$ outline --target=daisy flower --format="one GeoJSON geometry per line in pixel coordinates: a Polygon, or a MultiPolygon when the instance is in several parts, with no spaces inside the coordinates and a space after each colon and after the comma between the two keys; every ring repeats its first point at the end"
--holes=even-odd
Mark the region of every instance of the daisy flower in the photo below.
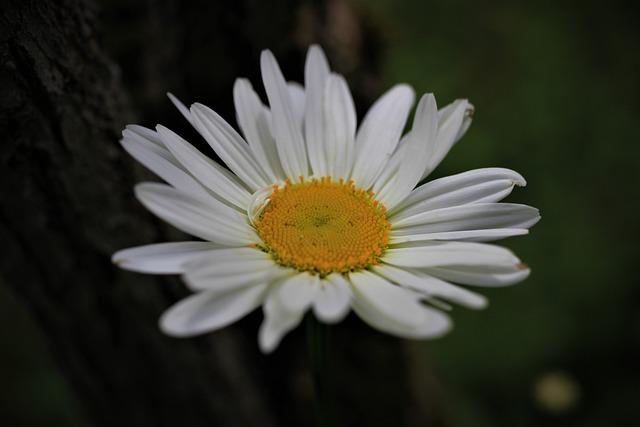
{"type": "Polygon", "coordinates": [[[523,280],[530,272],[510,250],[484,242],[524,234],[540,219],[536,208],[518,204],[498,203],[516,187],[526,185],[522,176],[511,170],[499,168],[478,169],[420,184],[469,128],[474,107],[463,98],[438,110],[433,94],[423,94],[417,105],[410,131],[402,133],[416,97],[409,86],[402,84],[392,87],[371,107],[357,130],[354,103],[344,77],[332,72],[320,47],[311,46],[306,57],[304,86],[286,81],[271,51],[262,52],[260,66],[269,106],[265,106],[247,79],[237,79],[233,91],[237,122],[244,137],[207,106],[195,102],[189,109],[169,93],[170,99],[227,166],[216,163],[172,131],[158,124],[155,131],[136,125],[126,126],[121,142],[126,151],[167,183],[138,183],[134,195],[150,211],[173,226],[202,240],[154,244],[122,250],[113,255],[113,261],[124,269],[151,274],[180,274],[193,294],[168,309],[158,321],[163,332],[175,336],[191,336],[223,328],[261,306],[264,316],[257,339],[262,352],[273,351],[286,333],[296,327],[309,309],[321,322],[336,323],[352,311],[375,329],[404,338],[421,339],[441,336],[451,328],[447,301],[473,308],[485,308],[486,298],[462,286],[504,286],[523,280]]]}

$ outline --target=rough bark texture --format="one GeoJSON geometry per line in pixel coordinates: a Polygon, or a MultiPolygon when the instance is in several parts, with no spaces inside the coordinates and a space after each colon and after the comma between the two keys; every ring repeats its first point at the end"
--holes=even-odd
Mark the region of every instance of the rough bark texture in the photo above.
{"type": "Polygon", "coordinates": [[[201,342],[173,341],[156,333],[155,319],[169,299],[163,287],[151,285],[154,280],[117,271],[110,263],[109,254],[136,238],[143,242],[158,239],[158,226],[132,201],[130,188],[134,181],[133,168],[117,144],[119,129],[130,119],[125,94],[95,38],[93,13],[84,2],[68,1],[59,3],[17,1],[7,6],[2,17],[2,108],[3,146],[1,164],[2,206],[0,212],[1,240],[12,251],[2,256],[2,276],[13,287],[39,321],[58,362],[77,392],[91,418],[101,425],[173,425],[180,419],[187,425],[211,425],[215,420],[225,425],[270,425],[270,417],[255,391],[256,384],[237,367],[243,356],[232,333],[223,338],[232,357],[221,357],[201,342]],[[233,393],[234,387],[241,387],[247,393],[233,393]]]}
{"type": "MultiPolygon", "coordinates": [[[[0,259],[0,277],[17,295],[38,322],[58,364],[94,425],[108,426],[256,426],[309,424],[312,398],[302,330],[292,333],[273,357],[260,356],[254,340],[261,317],[258,312],[235,326],[200,339],[178,340],[162,336],[155,326],[160,313],[185,292],[176,279],[158,279],[117,270],[110,262],[110,254],[123,247],[166,240],[174,235],[149,215],[134,200],[131,189],[142,173],[117,144],[120,129],[135,118],[129,111],[137,111],[143,123],[150,120],[172,125],[192,136],[176,114],[169,116],[169,103],[159,100],[166,90],[173,90],[190,102],[194,96],[232,118],[231,86],[236,75],[248,75],[258,87],[257,60],[260,48],[273,47],[291,77],[300,79],[305,44],[320,38],[339,61],[339,68],[364,83],[356,87],[356,95],[375,87],[375,79],[366,71],[375,60],[370,40],[352,13],[344,23],[344,1],[317,3],[241,1],[235,2],[165,2],[135,6],[119,1],[104,3],[100,17],[106,30],[100,38],[95,27],[97,9],[81,0],[42,1],[15,0],[4,2],[0,16],[0,127],[3,147],[0,153],[0,240],[7,251],[0,259]],[[335,14],[343,18],[341,26],[323,28],[324,19],[335,14]]],[[[403,354],[397,340],[380,336],[350,318],[337,336],[332,356],[335,366],[334,391],[343,425],[425,425],[425,411],[413,401],[405,375],[403,354]]]]}

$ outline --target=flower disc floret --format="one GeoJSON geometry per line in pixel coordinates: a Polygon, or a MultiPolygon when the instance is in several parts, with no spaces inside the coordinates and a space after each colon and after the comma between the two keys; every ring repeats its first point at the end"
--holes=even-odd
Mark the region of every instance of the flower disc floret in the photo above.
{"type": "Polygon", "coordinates": [[[264,243],[263,249],[270,254],[279,264],[302,271],[308,271],[324,275],[336,272],[344,273],[364,269],[378,263],[387,246],[390,226],[386,216],[386,210],[375,198],[373,193],[357,188],[352,181],[333,181],[329,176],[306,181],[301,178],[295,184],[287,180],[283,186],[274,186],[270,195],[266,206],[259,216],[255,224],[258,233],[264,243]]]}

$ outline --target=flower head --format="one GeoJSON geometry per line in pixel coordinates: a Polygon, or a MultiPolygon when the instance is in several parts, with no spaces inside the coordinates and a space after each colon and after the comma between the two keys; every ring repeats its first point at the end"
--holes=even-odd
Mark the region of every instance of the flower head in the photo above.
{"type": "Polygon", "coordinates": [[[258,334],[261,350],[271,352],[289,330],[297,326],[308,309],[322,322],[338,323],[351,309],[373,328],[405,338],[429,338],[442,335],[451,328],[444,300],[479,309],[487,305],[484,297],[459,285],[499,286],[513,284],[527,277],[530,272],[510,250],[483,242],[524,234],[539,220],[538,210],[525,205],[499,203],[516,185],[525,186],[524,178],[512,170],[497,168],[478,169],[417,185],[432,171],[470,126],[473,107],[467,100],[458,100],[438,111],[433,94],[424,94],[417,105],[411,130],[402,135],[415,95],[408,85],[393,86],[372,107],[357,130],[353,100],[343,77],[331,72],[321,48],[310,47],[305,65],[305,87],[286,82],[271,52],[261,53],[262,76],[270,107],[265,106],[246,79],[238,79],[234,87],[235,109],[244,138],[216,113],[200,103],[187,108],[172,95],[168,96],[229,169],[217,164],[163,125],[152,130],[131,124],[123,132],[122,146],[134,157],[168,184],[144,183],[135,186],[136,197],[154,214],[201,241],[162,243],[122,250],[113,255],[114,262],[123,268],[144,273],[180,274],[194,294],[171,307],[160,319],[161,330],[176,336],[190,336],[223,328],[262,305],[265,318],[258,334]]]}

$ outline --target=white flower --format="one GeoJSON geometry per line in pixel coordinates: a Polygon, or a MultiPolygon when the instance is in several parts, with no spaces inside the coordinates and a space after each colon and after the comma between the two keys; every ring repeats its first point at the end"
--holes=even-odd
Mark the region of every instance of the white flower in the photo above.
{"type": "Polygon", "coordinates": [[[198,102],[188,109],[170,94],[171,100],[229,168],[217,164],[169,129],[158,125],[155,131],[131,124],[123,132],[122,146],[136,159],[168,183],[140,183],[134,193],[149,210],[167,222],[202,241],[163,243],[121,250],[112,257],[121,268],[145,273],[180,274],[194,294],[171,307],[160,319],[161,330],[173,336],[191,336],[225,327],[262,305],[264,317],[258,336],[261,350],[270,353],[288,331],[297,326],[308,309],[322,322],[333,323],[342,320],[350,309],[375,329],[402,337],[420,339],[440,336],[450,329],[451,321],[442,310],[450,308],[442,299],[478,309],[486,306],[485,297],[457,285],[505,286],[523,280],[530,272],[510,250],[482,242],[523,234],[540,219],[535,207],[500,202],[516,185],[525,186],[524,178],[512,170],[497,168],[477,169],[415,186],[433,170],[470,125],[473,106],[466,100],[458,100],[438,111],[433,94],[425,94],[418,103],[411,131],[402,135],[415,95],[408,85],[393,86],[373,105],[357,131],[354,105],[344,77],[331,72],[321,48],[310,47],[305,64],[305,87],[286,82],[272,53],[264,50],[261,57],[262,76],[270,107],[265,107],[247,79],[238,79],[233,90],[237,119],[244,138],[216,113],[198,102]]]}

